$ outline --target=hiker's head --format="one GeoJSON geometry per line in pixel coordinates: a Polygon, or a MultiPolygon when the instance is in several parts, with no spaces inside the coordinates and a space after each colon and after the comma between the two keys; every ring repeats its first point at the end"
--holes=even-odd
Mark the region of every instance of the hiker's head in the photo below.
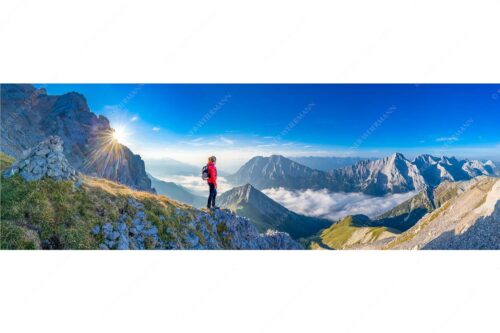
{"type": "Polygon", "coordinates": [[[216,157],[214,156],[210,156],[208,159],[209,162],[216,163],[216,157]]]}

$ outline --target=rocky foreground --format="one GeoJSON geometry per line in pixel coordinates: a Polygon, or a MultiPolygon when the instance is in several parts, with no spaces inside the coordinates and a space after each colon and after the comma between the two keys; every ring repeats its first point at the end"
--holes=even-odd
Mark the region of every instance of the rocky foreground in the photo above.
{"type": "MultiPolygon", "coordinates": [[[[259,234],[257,230],[249,220],[235,215],[226,210],[218,210],[212,213],[207,211],[197,211],[194,216],[179,208],[175,209],[175,215],[181,219],[186,219],[186,232],[180,234],[170,227],[165,228],[163,238],[157,226],[150,221],[146,213],[144,204],[130,197],[127,203],[136,210],[132,214],[125,212],[120,215],[117,221],[94,226],[91,231],[93,235],[102,239],[99,249],[112,249],[125,250],[129,249],[142,250],[147,248],[162,249],[193,249],[197,250],[214,249],[301,249],[300,245],[294,241],[286,233],[268,230],[265,234],[259,234]]],[[[166,216],[160,214],[159,219],[165,222],[166,216]]]]}
{"type": "Polygon", "coordinates": [[[1,232],[0,248],[5,249],[166,249],[299,249],[303,248],[286,233],[274,231],[259,233],[255,226],[247,219],[233,214],[226,210],[209,211],[197,209],[149,192],[138,191],[111,181],[79,174],[70,166],[63,153],[63,142],[59,137],[51,136],[32,149],[27,156],[6,169],[2,174],[1,189],[1,232]]]}

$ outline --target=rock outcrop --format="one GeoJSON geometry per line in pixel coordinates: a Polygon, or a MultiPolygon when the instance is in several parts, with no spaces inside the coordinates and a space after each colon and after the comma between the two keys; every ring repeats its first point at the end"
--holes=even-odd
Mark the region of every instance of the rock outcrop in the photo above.
{"type": "Polygon", "coordinates": [[[59,136],[51,136],[41,142],[35,147],[28,151],[25,158],[20,160],[15,163],[4,172],[4,176],[7,178],[16,174],[20,174],[21,177],[27,181],[35,181],[47,176],[56,180],[77,180],[77,172],[68,162],[63,152],[63,142],[59,136]]]}
{"type": "MultiPolygon", "coordinates": [[[[226,210],[218,210],[211,214],[205,211],[197,211],[197,215],[184,226],[184,236],[171,228],[160,231],[150,220],[144,210],[144,205],[131,197],[127,202],[136,211],[133,215],[123,212],[115,223],[108,222],[102,225],[97,225],[92,228],[92,232],[95,236],[102,237],[102,242],[99,246],[100,249],[111,249],[126,250],[130,249],[141,250],[148,248],[161,249],[193,249],[197,250],[210,249],[246,249],[253,250],[276,249],[299,249],[303,248],[286,233],[270,230],[261,235],[249,220],[235,215],[226,210]]],[[[187,217],[187,213],[180,209],[176,209],[175,215],[181,218],[187,217]]],[[[161,215],[159,220],[166,220],[165,216],[161,215]]]]}
{"type": "Polygon", "coordinates": [[[110,126],[108,119],[103,116],[98,116],[91,112],[83,95],[73,92],[58,96],[48,95],[45,89],[36,89],[33,85],[1,84],[0,150],[10,156],[19,159],[24,157],[24,152],[51,135],[58,135],[64,142],[64,153],[69,163],[76,169],[84,174],[116,181],[135,189],[141,190],[152,191],[151,182],[146,173],[144,163],[140,156],[134,154],[125,146],[112,140],[113,130],[110,126]]]}

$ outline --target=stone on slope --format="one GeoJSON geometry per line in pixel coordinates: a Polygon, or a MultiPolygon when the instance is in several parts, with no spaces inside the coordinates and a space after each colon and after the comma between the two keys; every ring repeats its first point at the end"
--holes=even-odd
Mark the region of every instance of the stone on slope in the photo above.
{"type": "Polygon", "coordinates": [[[77,172],[68,162],[63,153],[63,142],[59,136],[50,136],[26,153],[26,158],[16,162],[4,172],[4,176],[8,178],[17,174],[27,181],[35,181],[47,177],[57,180],[68,180],[77,181],[77,172]]]}

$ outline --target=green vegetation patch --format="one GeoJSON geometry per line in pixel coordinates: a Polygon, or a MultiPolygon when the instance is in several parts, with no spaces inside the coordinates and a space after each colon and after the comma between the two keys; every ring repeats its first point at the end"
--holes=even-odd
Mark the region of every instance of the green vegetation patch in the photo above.
{"type": "Polygon", "coordinates": [[[17,175],[10,178],[1,178],[0,187],[0,243],[0,249],[31,249],[35,248],[54,249],[97,249],[102,240],[102,235],[92,235],[91,230],[95,225],[101,226],[106,223],[116,223],[121,215],[126,213],[129,217],[125,222],[130,225],[136,209],[129,204],[129,199],[133,198],[144,204],[144,211],[148,220],[152,222],[158,229],[159,236],[167,241],[171,238],[181,236],[188,221],[192,218],[194,209],[182,206],[164,197],[144,192],[133,191],[124,186],[101,179],[93,179],[86,176],[82,186],[76,187],[71,181],[58,181],[48,178],[32,182],[27,182],[17,175]],[[183,211],[183,215],[176,213],[179,206],[183,211]],[[171,230],[168,235],[166,229],[171,230]]]}
{"type": "Polygon", "coordinates": [[[12,165],[15,161],[15,159],[9,156],[2,152],[0,152],[0,171],[2,171],[12,165]]]}
{"type": "Polygon", "coordinates": [[[334,249],[343,249],[356,231],[360,230],[360,228],[369,228],[367,233],[369,237],[368,241],[371,242],[378,240],[381,235],[386,231],[393,232],[398,232],[389,228],[381,226],[372,226],[370,220],[365,216],[358,215],[356,216],[348,216],[323,231],[320,236],[321,244],[334,249]]]}
{"type": "Polygon", "coordinates": [[[96,222],[100,212],[104,215],[112,215],[113,210],[109,210],[104,201],[95,205],[82,189],[75,189],[70,181],[57,181],[47,178],[33,182],[27,182],[17,175],[8,179],[2,178],[0,188],[1,196],[0,203],[1,207],[0,218],[2,239],[1,248],[14,248],[18,249],[33,248],[24,243],[8,241],[7,231],[12,230],[18,227],[36,233],[42,242],[41,246],[45,248],[64,249],[83,249],[96,248],[97,244],[90,234],[90,225],[96,222]]]}

